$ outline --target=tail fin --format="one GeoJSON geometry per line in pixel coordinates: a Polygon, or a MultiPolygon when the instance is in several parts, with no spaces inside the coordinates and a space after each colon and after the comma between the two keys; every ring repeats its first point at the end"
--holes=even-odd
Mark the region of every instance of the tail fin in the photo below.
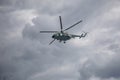
{"type": "Polygon", "coordinates": [[[86,37],[87,33],[87,31],[85,34],[85,31],[83,35],[83,32],[79,37],[79,38],[86,37]]]}
{"type": "Polygon", "coordinates": [[[83,36],[84,38],[87,34],[87,31],[83,36]]]}

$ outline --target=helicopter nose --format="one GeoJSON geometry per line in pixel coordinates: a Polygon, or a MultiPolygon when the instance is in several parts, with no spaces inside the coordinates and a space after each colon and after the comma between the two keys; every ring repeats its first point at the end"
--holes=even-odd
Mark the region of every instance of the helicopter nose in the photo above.
{"type": "Polygon", "coordinates": [[[53,38],[55,38],[54,34],[52,37],[53,38]]]}

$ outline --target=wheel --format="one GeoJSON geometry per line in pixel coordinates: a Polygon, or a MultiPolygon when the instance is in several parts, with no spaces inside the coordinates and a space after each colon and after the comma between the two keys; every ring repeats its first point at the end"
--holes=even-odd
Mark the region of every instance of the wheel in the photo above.
{"type": "Polygon", "coordinates": [[[61,40],[58,41],[61,42],[61,40]]]}

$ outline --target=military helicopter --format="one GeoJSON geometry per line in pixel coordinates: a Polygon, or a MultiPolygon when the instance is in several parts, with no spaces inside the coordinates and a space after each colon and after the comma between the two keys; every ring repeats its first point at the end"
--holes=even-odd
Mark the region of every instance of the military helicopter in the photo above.
{"type": "Polygon", "coordinates": [[[71,39],[72,38],[78,37],[81,38],[86,36],[87,34],[87,32],[84,32],[80,35],[68,34],[66,31],[70,29],[76,25],[82,22],[82,20],[81,20],[67,28],[63,30],[63,28],[61,16],[59,16],[60,24],[60,31],[40,31],[40,33],[54,33],[52,36],[53,40],[49,43],[49,45],[53,43],[55,40],[59,40],[59,42],[60,42],[64,41],[62,42],[66,43],[66,41],[71,39]]]}

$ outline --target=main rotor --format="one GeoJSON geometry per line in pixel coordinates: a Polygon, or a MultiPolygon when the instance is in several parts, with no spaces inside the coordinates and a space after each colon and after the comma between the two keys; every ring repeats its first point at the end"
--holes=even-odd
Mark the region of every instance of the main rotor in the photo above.
{"type": "Polygon", "coordinates": [[[60,31],[40,31],[40,33],[56,33],[61,32],[59,33],[64,33],[64,31],[66,31],[70,29],[78,24],[82,22],[82,20],[81,20],[67,28],[63,30],[62,20],[61,16],[59,16],[60,24],[60,31]]]}

